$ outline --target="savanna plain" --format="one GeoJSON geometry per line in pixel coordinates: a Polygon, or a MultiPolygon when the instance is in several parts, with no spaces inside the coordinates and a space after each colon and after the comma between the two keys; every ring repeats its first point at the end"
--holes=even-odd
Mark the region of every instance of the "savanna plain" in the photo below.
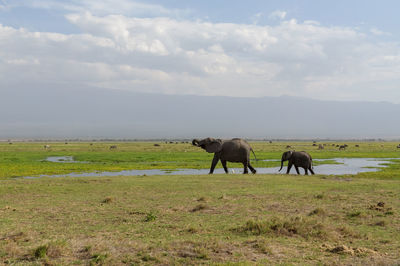
{"type": "MultiPolygon", "coordinates": [[[[252,265],[257,264],[290,265],[400,265],[400,150],[395,142],[318,142],[316,146],[311,142],[261,142],[250,142],[259,160],[251,160],[255,168],[280,166],[279,158],[289,144],[294,149],[308,151],[314,159],[355,158],[392,158],[379,171],[347,175],[302,175],[268,174],[160,175],[85,177],[38,177],[72,173],[142,169],[160,169],[171,170],[188,168],[197,169],[210,167],[212,155],[188,143],[142,142],[68,142],[39,143],[31,142],[0,143],[0,265],[143,265],[196,265],[200,264],[223,265],[252,265]],[[50,162],[45,159],[51,156],[72,156],[76,163],[50,162]],[[339,150],[337,145],[349,144],[345,150],[339,150]],[[318,144],[326,144],[323,149],[318,149],[318,144]]],[[[335,160],[314,161],[315,165],[335,162],[335,160]]],[[[242,168],[239,164],[228,163],[228,167],[242,168]]]]}

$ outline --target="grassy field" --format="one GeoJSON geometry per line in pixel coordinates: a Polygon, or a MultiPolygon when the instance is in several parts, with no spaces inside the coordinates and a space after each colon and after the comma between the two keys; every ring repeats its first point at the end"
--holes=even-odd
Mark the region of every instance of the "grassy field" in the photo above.
{"type": "MultiPolygon", "coordinates": [[[[105,143],[83,143],[79,142],[73,143],[49,143],[50,149],[44,149],[45,143],[17,143],[0,143],[0,179],[15,177],[64,174],[73,172],[116,171],[132,169],[167,169],[190,168],[197,169],[210,167],[212,156],[201,149],[193,146],[189,143],[167,144],[158,142],[159,146],[153,146],[157,143],[145,142],[105,143]],[[74,160],[89,163],[71,164],[52,163],[44,160],[50,156],[73,156],[74,160]],[[110,149],[110,145],[116,145],[117,149],[110,149]]],[[[400,158],[400,149],[396,149],[397,143],[389,142],[380,142],[348,143],[347,151],[339,151],[336,146],[345,142],[327,142],[324,149],[320,150],[310,142],[276,142],[272,143],[264,142],[252,142],[252,146],[258,159],[280,159],[287,146],[299,151],[304,150],[310,153],[314,159],[325,159],[342,157],[351,158],[400,158]]],[[[252,161],[254,167],[264,167],[279,166],[279,162],[252,161]]],[[[228,163],[228,167],[242,167],[241,164],[228,163]]],[[[222,168],[221,164],[217,164],[217,168],[222,168]]],[[[319,163],[314,161],[315,166],[319,163]]]]}
{"type": "MultiPolygon", "coordinates": [[[[42,143],[24,143],[0,144],[0,264],[27,265],[80,265],[193,264],[244,265],[261,264],[396,265],[400,263],[400,159],[379,172],[343,176],[249,175],[135,176],[127,177],[79,178],[41,178],[29,180],[14,177],[100,170],[147,169],[208,168],[213,156],[187,143],[155,145],[144,143],[50,143],[51,148],[45,150],[42,143]],[[48,156],[65,156],[90,163],[70,164],[43,162],[48,156]],[[117,145],[117,150],[110,150],[109,145],[117,145]]],[[[347,151],[340,151],[329,142],[322,151],[308,142],[282,143],[253,142],[252,145],[259,159],[279,159],[288,144],[295,149],[309,151],[314,158],[358,157],[375,158],[400,158],[400,151],[396,149],[397,143],[381,142],[348,143],[347,151]]],[[[254,167],[278,166],[279,162],[266,162],[256,161],[254,167]]]]}

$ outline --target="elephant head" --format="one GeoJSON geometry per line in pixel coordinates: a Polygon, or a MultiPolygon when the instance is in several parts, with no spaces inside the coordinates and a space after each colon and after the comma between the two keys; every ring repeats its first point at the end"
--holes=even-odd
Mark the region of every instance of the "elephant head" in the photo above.
{"type": "Polygon", "coordinates": [[[281,171],[283,167],[283,162],[289,160],[293,154],[293,151],[287,151],[282,154],[281,163],[281,168],[278,170],[281,171]]]}
{"type": "Polygon", "coordinates": [[[199,147],[200,147],[210,153],[215,153],[221,151],[222,147],[222,141],[221,139],[207,138],[202,140],[194,139],[193,138],[192,145],[199,147]]]}

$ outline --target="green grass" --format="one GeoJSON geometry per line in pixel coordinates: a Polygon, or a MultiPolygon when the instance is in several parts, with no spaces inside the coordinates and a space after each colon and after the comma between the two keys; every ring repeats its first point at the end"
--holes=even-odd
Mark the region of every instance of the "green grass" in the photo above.
{"type": "MultiPolygon", "coordinates": [[[[167,168],[208,168],[213,156],[188,144],[166,144],[156,147],[151,143],[116,143],[118,150],[109,150],[110,143],[69,143],[51,143],[51,150],[44,150],[42,144],[34,143],[0,144],[0,264],[24,265],[102,265],[205,264],[240,265],[263,264],[339,265],[344,264],[360,265],[365,264],[395,265],[400,263],[400,199],[400,160],[381,171],[343,176],[245,175],[138,176],[90,178],[52,178],[23,179],[10,177],[102,170],[167,168]],[[74,156],[75,160],[92,162],[88,164],[70,164],[41,162],[46,156],[74,156]]],[[[393,143],[358,142],[359,149],[350,142],[348,150],[339,152],[334,146],[319,150],[311,142],[289,143],[298,150],[307,150],[316,158],[355,157],[398,158],[400,154],[393,143]]],[[[266,143],[256,142],[251,144],[260,159],[278,159],[288,143],[266,143]]],[[[279,162],[257,162],[254,167],[277,166],[279,162]]]]}

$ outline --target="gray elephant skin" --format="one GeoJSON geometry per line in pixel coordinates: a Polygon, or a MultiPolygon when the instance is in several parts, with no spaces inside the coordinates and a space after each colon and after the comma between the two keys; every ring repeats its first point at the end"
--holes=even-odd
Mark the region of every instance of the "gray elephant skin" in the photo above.
{"type": "Polygon", "coordinates": [[[311,174],[314,174],[312,162],[312,158],[307,152],[303,151],[298,152],[294,151],[287,151],[282,154],[281,163],[281,167],[279,171],[281,171],[283,167],[283,163],[284,161],[288,161],[287,171],[286,174],[289,174],[291,168],[294,164],[297,174],[301,174],[300,173],[298,168],[301,167],[305,169],[305,174],[308,175],[308,170],[310,170],[311,174]]]}
{"type": "Polygon", "coordinates": [[[212,174],[219,160],[221,160],[225,173],[228,173],[226,162],[233,162],[242,163],[244,167],[244,171],[243,174],[248,174],[248,167],[254,175],[257,171],[251,166],[250,161],[250,150],[254,155],[256,157],[254,152],[249,144],[244,140],[239,138],[235,138],[230,140],[224,140],[211,138],[207,138],[201,140],[193,139],[192,144],[205,150],[210,153],[214,153],[214,158],[213,158],[209,174],[212,174]]]}

